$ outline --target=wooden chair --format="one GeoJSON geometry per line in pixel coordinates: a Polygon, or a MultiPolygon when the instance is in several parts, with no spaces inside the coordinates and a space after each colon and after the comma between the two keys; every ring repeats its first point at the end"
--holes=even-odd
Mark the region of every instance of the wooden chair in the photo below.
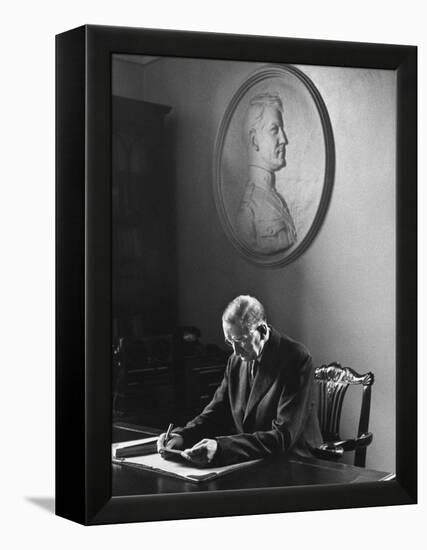
{"type": "Polygon", "coordinates": [[[371,372],[361,375],[347,367],[342,367],[338,362],[333,362],[315,369],[315,379],[319,384],[319,420],[323,438],[325,443],[318,448],[313,450],[313,454],[317,457],[332,460],[338,460],[343,456],[344,452],[355,451],[355,457],[354,464],[361,467],[365,467],[367,446],[372,442],[373,434],[368,431],[371,399],[371,389],[374,382],[374,376],[371,372]],[[352,439],[342,439],[339,434],[340,421],[343,401],[349,385],[357,384],[363,386],[363,393],[357,438],[352,439]]]}

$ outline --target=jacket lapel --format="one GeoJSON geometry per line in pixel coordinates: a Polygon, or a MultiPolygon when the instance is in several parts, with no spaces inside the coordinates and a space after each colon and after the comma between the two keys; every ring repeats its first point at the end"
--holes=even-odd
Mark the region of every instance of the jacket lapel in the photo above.
{"type": "Polygon", "coordinates": [[[274,382],[277,376],[278,349],[280,340],[277,332],[273,329],[271,329],[270,336],[266,346],[254,380],[247,404],[243,420],[244,423],[274,382]]]}

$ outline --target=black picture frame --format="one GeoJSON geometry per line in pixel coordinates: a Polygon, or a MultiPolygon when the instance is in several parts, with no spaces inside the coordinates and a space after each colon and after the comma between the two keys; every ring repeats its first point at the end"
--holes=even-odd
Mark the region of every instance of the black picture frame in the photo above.
{"type": "Polygon", "coordinates": [[[417,503],[417,332],[417,231],[417,48],[406,46],[230,35],[98,26],[87,25],[57,36],[56,41],[56,299],[56,514],[86,525],[111,523],[373,506],[417,503]],[[111,56],[115,53],[239,60],[302,64],[392,69],[397,70],[397,224],[396,413],[396,477],[393,481],[347,485],[307,486],[238,491],[121,497],[111,497],[111,289],[111,56]]]}

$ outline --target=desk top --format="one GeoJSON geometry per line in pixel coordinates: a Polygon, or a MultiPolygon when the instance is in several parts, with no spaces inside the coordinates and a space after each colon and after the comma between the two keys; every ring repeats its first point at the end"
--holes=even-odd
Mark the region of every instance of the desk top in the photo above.
{"type": "MultiPolygon", "coordinates": [[[[370,482],[375,481],[385,481],[391,474],[354,466],[342,463],[337,463],[311,458],[292,458],[274,457],[265,460],[246,469],[238,470],[212,481],[197,484],[124,465],[113,464],[112,473],[112,496],[210,491],[282,487],[291,486],[370,482]]],[[[126,441],[156,434],[159,430],[117,423],[113,427],[113,442],[126,441]]]]}

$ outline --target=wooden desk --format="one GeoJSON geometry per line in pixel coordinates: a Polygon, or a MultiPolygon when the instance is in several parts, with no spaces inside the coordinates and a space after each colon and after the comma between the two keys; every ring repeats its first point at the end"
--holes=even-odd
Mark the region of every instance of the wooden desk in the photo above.
{"type": "MultiPolygon", "coordinates": [[[[291,486],[351,483],[359,483],[377,481],[384,481],[389,478],[390,474],[353,466],[341,463],[335,463],[312,458],[285,459],[279,456],[273,459],[268,459],[247,469],[238,470],[210,482],[197,484],[122,465],[113,464],[112,496],[122,496],[126,495],[197,492],[224,490],[267,488],[291,486]]],[[[156,432],[156,430],[116,424],[113,428],[113,442],[137,439],[156,432]]]]}

